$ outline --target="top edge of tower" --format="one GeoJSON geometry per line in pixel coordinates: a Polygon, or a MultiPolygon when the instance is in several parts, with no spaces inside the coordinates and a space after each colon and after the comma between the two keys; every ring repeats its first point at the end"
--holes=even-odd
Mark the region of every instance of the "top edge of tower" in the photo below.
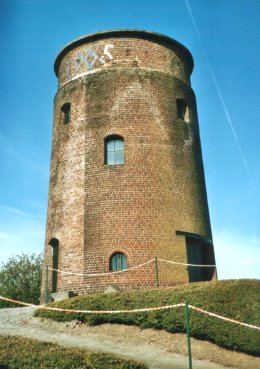
{"type": "Polygon", "coordinates": [[[58,76],[59,68],[61,61],[66,54],[71,50],[78,46],[85,44],[87,42],[95,41],[101,39],[109,38],[114,37],[130,37],[142,39],[150,40],[169,47],[177,46],[183,53],[187,59],[189,68],[190,75],[192,72],[194,64],[192,55],[188,49],[183,45],[179,42],[172,38],[163,34],[151,31],[146,30],[134,29],[116,29],[114,30],[109,30],[101,31],[84,35],[74,40],[63,47],[59,53],[56,59],[54,64],[54,68],[56,76],[58,76]]]}

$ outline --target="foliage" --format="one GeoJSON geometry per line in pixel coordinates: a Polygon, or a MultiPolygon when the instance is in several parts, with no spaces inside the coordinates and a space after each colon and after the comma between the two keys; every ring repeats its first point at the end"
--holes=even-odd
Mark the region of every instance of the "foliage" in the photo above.
{"type": "MultiPolygon", "coordinates": [[[[260,326],[259,303],[260,280],[231,280],[229,281],[207,282],[194,283],[171,288],[162,288],[150,290],[132,291],[109,294],[100,294],[81,296],[49,304],[61,308],[87,310],[111,310],[130,309],[160,306],[180,303],[188,300],[189,304],[193,305],[214,313],[246,323],[260,326]]],[[[60,321],[77,320],[92,325],[107,323],[114,323],[134,325],[146,328],[164,329],[170,333],[185,332],[185,322],[184,307],[145,313],[109,314],[100,314],[102,315],[57,312],[37,309],[36,315],[60,321]]],[[[220,346],[254,355],[259,355],[260,332],[256,330],[220,320],[216,318],[207,316],[196,311],[190,310],[190,332],[193,337],[213,342],[220,346]]]]}
{"type": "MultiPolygon", "coordinates": [[[[0,271],[0,295],[13,299],[25,302],[37,304],[39,303],[40,295],[41,278],[42,262],[42,255],[36,255],[34,254],[30,255],[22,254],[15,257],[10,258],[6,263],[2,263],[0,271]]],[[[6,302],[0,300],[0,308],[14,306],[6,302]]]]}
{"type": "Polygon", "coordinates": [[[122,359],[110,354],[96,353],[81,349],[71,348],[64,348],[54,344],[42,342],[26,338],[14,337],[6,337],[0,336],[0,368],[7,369],[92,369],[148,369],[145,365],[139,363],[131,360],[122,359]]]}

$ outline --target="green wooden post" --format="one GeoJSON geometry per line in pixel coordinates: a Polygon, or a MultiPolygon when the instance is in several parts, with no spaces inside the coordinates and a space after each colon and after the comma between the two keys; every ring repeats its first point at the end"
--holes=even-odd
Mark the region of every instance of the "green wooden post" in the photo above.
{"type": "Polygon", "coordinates": [[[155,260],[155,265],[156,279],[156,288],[160,287],[159,286],[159,277],[158,262],[158,258],[156,255],[155,260]]]}
{"type": "Polygon", "coordinates": [[[48,284],[48,265],[46,265],[46,278],[45,293],[45,303],[47,304],[49,299],[48,294],[48,287],[49,289],[48,284]]]}
{"type": "Polygon", "coordinates": [[[191,348],[190,339],[189,322],[189,306],[187,300],[185,303],[185,308],[186,326],[187,339],[188,349],[189,365],[189,369],[192,369],[192,359],[191,348]]]}

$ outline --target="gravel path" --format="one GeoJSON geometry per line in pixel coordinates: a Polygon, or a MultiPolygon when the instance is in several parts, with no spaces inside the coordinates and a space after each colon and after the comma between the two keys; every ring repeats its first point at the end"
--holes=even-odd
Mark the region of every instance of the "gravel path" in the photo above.
{"type": "MultiPolygon", "coordinates": [[[[34,318],[33,315],[35,308],[27,307],[26,308],[0,309],[0,335],[16,335],[59,344],[65,346],[84,348],[91,350],[113,353],[123,357],[135,359],[144,363],[151,369],[188,369],[188,359],[186,355],[187,345],[186,336],[182,334],[175,335],[162,331],[157,331],[150,329],[141,330],[140,328],[130,326],[105,324],[98,326],[90,327],[84,324],[80,324],[76,321],[60,323],[45,319],[38,318],[34,318]]],[[[191,341],[193,360],[193,369],[223,369],[227,368],[246,369],[253,369],[260,368],[260,359],[239,353],[230,352],[208,342],[192,339],[191,341]]]]}

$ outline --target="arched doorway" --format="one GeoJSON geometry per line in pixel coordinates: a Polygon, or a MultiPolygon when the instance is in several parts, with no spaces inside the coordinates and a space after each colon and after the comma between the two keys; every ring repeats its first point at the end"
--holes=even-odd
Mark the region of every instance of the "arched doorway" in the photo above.
{"type": "Polygon", "coordinates": [[[49,244],[52,248],[52,268],[57,270],[53,270],[52,271],[52,290],[51,288],[52,293],[57,292],[57,280],[58,274],[57,269],[58,269],[59,244],[59,240],[55,238],[52,238],[49,242],[49,244]]]}

